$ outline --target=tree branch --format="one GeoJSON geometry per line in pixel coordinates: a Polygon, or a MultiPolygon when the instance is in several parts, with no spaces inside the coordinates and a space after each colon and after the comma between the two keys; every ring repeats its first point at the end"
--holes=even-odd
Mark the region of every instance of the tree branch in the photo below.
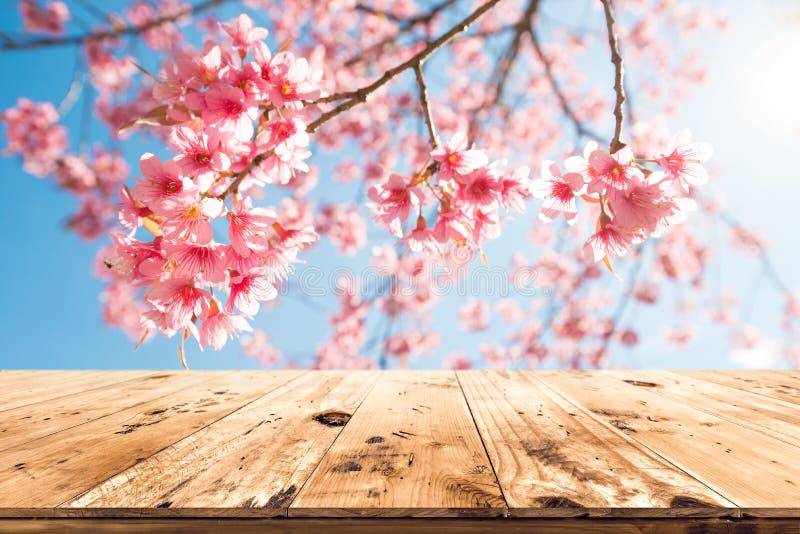
{"type": "Polygon", "coordinates": [[[346,68],[358,63],[374,52],[381,50],[388,45],[394,42],[402,35],[410,31],[415,27],[422,24],[427,24],[431,22],[435,16],[448,7],[456,3],[457,0],[445,0],[440,3],[432,7],[430,11],[406,19],[392,15],[383,12],[362,4],[356,4],[355,9],[378,16],[382,15],[393,21],[400,23],[400,27],[395,35],[388,37],[361,51],[359,55],[354,56],[346,60],[343,64],[346,68]]]}
{"type": "Polygon", "coordinates": [[[626,146],[621,139],[624,120],[624,112],[623,108],[625,100],[624,79],[624,71],[622,58],[619,51],[618,39],[616,33],[614,16],[610,6],[611,0],[601,0],[604,8],[608,37],[609,46],[611,51],[611,61],[614,66],[615,71],[614,82],[614,90],[616,94],[616,100],[614,108],[615,124],[615,129],[614,134],[610,143],[610,152],[614,153],[626,146]]]}
{"type": "Polygon", "coordinates": [[[100,40],[128,35],[136,35],[166,23],[173,22],[182,17],[199,13],[232,0],[204,0],[204,1],[174,14],[160,17],[140,26],[129,26],[72,36],[35,38],[24,41],[16,41],[5,39],[0,46],[0,51],[8,51],[27,50],[53,46],[80,45],[90,41],[100,40]]]}
{"type": "Polygon", "coordinates": [[[427,88],[422,71],[422,63],[418,63],[414,67],[417,83],[419,90],[419,95],[420,103],[425,121],[427,126],[431,145],[434,147],[438,146],[440,143],[434,124],[427,93],[427,88]]]}
{"type": "Polygon", "coordinates": [[[435,40],[430,42],[419,52],[406,61],[395,66],[387,71],[379,78],[372,83],[353,91],[341,94],[341,98],[347,98],[347,101],[324,113],[308,126],[307,131],[312,133],[329,120],[359,104],[366,102],[366,97],[387,83],[399,74],[423,61],[439,48],[448,42],[457,35],[467,30],[470,25],[482,16],[486,12],[497,4],[501,0],[488,0],[471,14],[454,26],[448,31],[435,40]]]}
{"type": "Polygon", "coordinates": [[[597,139],[601,138],[598,134],[587,128],[579,118],[569,102],[554,75],[551,61],[546,56],[543,51],[537,34],[535,29],[532,25],[528,30],[530,35],[535,53],[537,57],[544,67],[546,77],[552,90],[555,95],[564,114],[572,123],[576,131],[579,136],[585,136],[597,139]]]}
{"type": "Polygon", "coordinates": [[[531,19],[538,9],[539,0],[530,0],[523,14],[514,27],[514,33],[510,43],[499,62],[492,76],[493,79],[497,79],[494,96],[492,102],[492,106],[496,105],[501,101],[504,89],[509,76],[518,54],[522,37],[526,31],[530,30],[532,24],[531,19]]]}

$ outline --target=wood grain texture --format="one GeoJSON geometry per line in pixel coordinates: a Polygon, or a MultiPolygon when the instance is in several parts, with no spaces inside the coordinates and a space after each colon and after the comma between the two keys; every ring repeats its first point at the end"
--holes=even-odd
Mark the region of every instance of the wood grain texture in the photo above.
{"type": "Polygon", "coordinates": [[[0,415],[4,411],[46,400],[56,398],[74,393],[82,392],[111,384],[121,383],[144,376],[155,374],[151,371],[44,371],[10,376],[2,380],[0,392],[0,415]]]}
{"type": "MultiPolygon", "coordinates": [[[[0,452],[0,507],[55,507],[91,487],[236,410],[298,375],[296,371],[242,374],[233,372],[207,373],[201,385],[181,390],[43,438],[0,452]]],[[[185,372],[176,381],[193,380],[191,372],[185,372]]]]}
{"type": "Polygon", "coordinates": [[[622,374],[597,371],[568,373],[548,372],[537,373],[536,378],[592,413],[597,419],[625,433],[631,438],[647,447],[721,494],[741,508],[762,508],[783,509],[794,515],[800,507],[800,448],[702,411],[685,402],[673,400],[653,392],[661,383],[626,382],[622,374]]]}
{"type": "Polygon", "coordinates": [[[615,375],[629,382],[651,383],[659,385],[650,389],[654,393],[688,404],[695,408],[747,428],[758,431],[793,445],[800,445],[800,406],[793,403],[743,390],[731,388],[684,374],[665,371],[618,371],[615,375]]]}
{"type": "Polygon", "coordinates": [[[205,532],[231,529],[264,532],[372,532],[379,530],[402,532],[572,532],[578,528],[596,532],[800,532],[800,373],[793,371],[703,372],[676,371],[538,372],[364,371],[54,372],[0,371],[0,472],[0,531],[205,532]]]}
{"type": "Polygon", "coordinates": [[[454,373],[442,371],[393,371],[384,373],[370,394],[352,418],[289,508],[290,516],[476,516],[497,516],[505,513],[505,504],[484,448],[454,373]]]}
{"type": "Polygon", "coordinates": [[[735,505],[615,429],[603,424],[527,374],[502,371],[485,372],[467,371],[457,373],[467,400],[498,476],[511,516],[529,517],[542,516],[659,516],[663,517],[683,515],[720,516],[735,514],[735,505]]]}
{"type": "Polygon", "coordinates": [[[731,371],[708,371],[677,371],[680,373],[706,381],[723,385],[739,390],[748,391],[757,394],[782,400],[796,404],[800,404],[800,374],[796,371],[749,371],[745,372],[731,371]]]}
{"type": "Polygon", "coordinates": [[[204,379],[204,375],[194,374],[185,377],[176,372],[160,372],[146,375],[128,380],[123,384],[117,382],[99,387],[46,400],[0,412],[0,451],[85,423],[160,397],[181,388],[193,387],[204,379]]]}
{"type": "Polygon", "coordinates": [[[605,518],[601,519],[541,519],[522,518],[508,519],[460,518],[396,518],[262,519],[144,519],[134,520],[112,519],[0,520],[0,533],[30,533],[49,532],[105,534],[133,533],[196,534],[216,534],[220,532],[232,532],[248,534],[307,534],[311,532],[323,532],[327,534],[373,534],[377,533],[406,534],[573,534],[577,533],[600,534],[797,534],[800,529],[797,520],[734,520],[674,518],[669,520],[605,518]]]}
{"type": "Polygon", "coordinates": [[[143,508],[155,509],[165,515],[179,515],[182,509],[192,516],[263,516],[286,515],[286,508],[343,427],[321,423],[319,414],[353,414],[374,384],[379,372],[357,371],[353,372],[330,372],[320,376],[309,373],[281,386],[243,408],[120,473],[64,505],[91,514],[96,507],[102,515],[109,509],[129,509],[133,512],[143,508]]]}

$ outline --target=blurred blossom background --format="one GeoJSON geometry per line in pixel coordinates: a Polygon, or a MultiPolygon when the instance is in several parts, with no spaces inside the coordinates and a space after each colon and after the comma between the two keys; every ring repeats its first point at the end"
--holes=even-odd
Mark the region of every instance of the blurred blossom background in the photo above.
{"type": "MultiPolygon", "coordinates": [[[[663,283],[659,301],[653,307],[632,301],[623,308],[617,329],[621,336],[629,327],[634,331],[612,344],[608,366],[638,368],[781,368],[795,365],[787,354],[789,341],[782,327],[786,293],[800,289],[800,238],[800,167],[797,162],[800,139],[800,4],[791,0],[692,2],[725,14],[725,29],[706,32],[692,40],[705,68],[701,81],[664,121],[671,132],[687,126],[695,139],[710,143],[715,151],[708,167],[713,178],[702,194],[766,242],[767,257],[749,252],[732,236],[731,227],[718,217],[709,223],[692,216],[686,226],[693,232],[702,233],[715,247],[702,285],[663,283]],[[708,317],[709,309],[735,309],[738,320],[731,325],[717,324],[708,317]]],[[[153,338],[134,351],[135,341],[102,323],[100,298],[104,285],[93,273],[98,246],[64,229],[64,222],[75,209],[74,200],[47,181],[25,175],[16,157],[0,158],[3,193],[0,209],[2,304],[0,311],[0,368],[179,368],[175,339],[153,338]]],[[[325,237],[309,251],[276,306],[265,306],[252,323],[282,355],[273,366],[312,366],[317,348],[331,334],[328,316],[336,311],[335,274],[350,270],[361,274],[368,265],[372,245],[395,242],[381,228],[368,224],[369,245],[353,256],[341,255],[325,237]]],[[[490,365],[493,347],[507,345],[512,326],[501,315],[497,296],[475,286],[467,291],[447,290],[429,317],[439,334],[439,345],[426,354],[408,359],[411,368],[442,368],[463,357],[479,368],[490,365]],[[470,322],[484,323],[489,322],[481,331],[468,331],[470,322]]],[[[0,109],[10,108],[21,95],[39,101],[61,102],[73,81],[77,62],[74,46],[0,54],[0,109]]],[[[512,214],[501,237],[485,246],[489,267],[478,260],[472,263],[475,269],[511,274],[514,254],[535,258],[539,252],[530,234],[538,225],[538,201],[531,201],[525,214],[512,214]]],[[[548,26],[601,27],[602,21],[590,1],[543,2],[542,20],[548,26]]],[[[222,351],[201,350],[189,342],[186,354],[191,368],[261,368],[260,359],[244,354],[239,343],[228,343],[222,351]]],[[[310,161],[320,169],[315,199],[348,203],[359,196],[359,183],[339,184],[330,179],[338,158],[316,149],[310,161]]],[[[81,132],[85,139],[107,140],[107,134],[91,114],[92,90],[86,88],[62,120],[71,132],[81,132]]],[[[611,67],[604,42],[595,40],[585,62],[586,74],[611,88],[611,67]]],[[[615,310],[631,273],[631,262],[619,261],[618,279],[603,270],[604,305],[615,310]]],[[[110,144],[122,150],[134,176],[138,174],[138,157],[145,151],[157,152],[153,139],[134,138],[110,144]]],[[[509,287],[507,298],[522,306],[548,307],[548,290],[538,287],[533,273],[533,285],[523,294],[509,287]]],[[[21,25],[15,2],[8,0],[0,4],[0,34],[16,33],[21,25]]],[[[438,54],[428,63],[429,89],[434,96],[448,80],[436,74],[448,55],[438,54]]],[[[659,110],[648,109],[647,99],[632,92],[639,120],[658,119],[659,110]]],[[[378,317],[368,319],[369,336],[380,336],[388,326],[378,317]]],[[[236,5],[224,5],[216,15],[222,21],[240,13],[236,5]]],[[[514,163],[530,165],[535,176],[540,162],[526,160],[526,154],[513,154],[514,163]]],[[[125,2],[96,2],[106,11],[120,10],[125,2]]],[[[66,2],[77,16],[90,17],[79,2],[66,2]]],[[[67,25],[67,34],[82,32],[74,20],[67,25]]],[[[644,254],[655,254],[655,241],[644,248],[644,254]]],[[[560,362],[550,359],[540,366],[557,367],[560,362]]],[[[639,74],[632,65],[628,73],[634,81],[639,74]]],[[[549,159],[561,160],[563,153],[553,153],[549,159]]],[[[270,29],[268,19],[255,21],[270,29]]],[[[610,114],[604,133],[612,127],[610,114]]],[[[669,74],[659,83],[670,84],[669,74]]]]}

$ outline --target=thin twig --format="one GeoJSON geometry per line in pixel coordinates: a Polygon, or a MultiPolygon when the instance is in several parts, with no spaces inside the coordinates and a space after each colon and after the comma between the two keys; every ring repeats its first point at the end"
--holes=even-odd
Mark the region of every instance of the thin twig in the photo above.
{"type": "Polygon", "coordinates": [[[440,142],[435,128],[428,98],[427,87],[423,76],[422,67],[422,63],[418,63],[414,67],[419,93],[420,103],[425,121],[428,131],[431,145],[434,147],[438,146],[440,142]]]}
{"type": "Polygon", "coordinates": [[[530,0],[524,12],[519,20],[514,27],[514,34],[509,44],[498,63],[494,72],[491,78],[497,80],[495,87],[494,96],[492,102],[492,106],[496,105],[501,101],[505,86],[507,82],[520,49],[522,36],[532,27],[531,19],[538,10],[539,0],[530,0]]]}
{"type": "Polygon", "coordinates": [[[366,97],[387,83],[399,74],[423,61],[439,48],[448,42],[457,35],[467,30],[470,25],[482,16],[486,12],[497,4],[501,0],[489,0],[464,19],[434,41],[429,42],[422,50],[407,60],[386,71],[383,75],[372,83],[353,91],[345,93],[347,100],[334,108],[324,113],[308,126],[307,131],[311,133],[317,130],[322,124],[361,103],[366,102],[366,97]]]}
{"type": "Polygon", "coordinates": [[[616,33],[614,16],[610,6],[611,0],[601,0],[604,8],[609,45],[611,52],[611,61],[614,66],[615,71],[614,82],[614,90],[616,94],[616,100],[614,108],[615,124],[615,129],[614,134],[610,143],[610,152],[614,153],[626,146],[621,139],[624,120],[624,110],[623,108],[625,100],[624,79],[624,72],[623,61],[619,51],[618,37],[616,33]]]}
{"type": "Polygon", "coordinates": [[[396,42],[399,37],[412,30],[419,25],[427,25],[443,10],[456,3],[457,0],[445,0],[432,7],[430,11],[416,15],[410,18],[403,18],[390,14],[378,10],[362,4],[356,4],[355,9],[378,16],[382,15],[391,20],[401,24],[396,34],[388,37],[363,50],[357,55],[346,60],[343,65],[347,67],[351,66],[363,60],[373,53],[381,50],[390,44],[396,42]]]}
{"type": "Polygon", "coordinates": [[[537,57],[544,67],[546,77],[552,90],[555,95],[564,114],[572,123],[578,135],[590,137],[596,139],[600,139],[600,136],[586,127],[584,123],[580,120],[565,95],[553,72],[552,63],[549,58],[545,55],[535,29],[532,25],[529,31],[535,53],[537,57]]]}
{"type": "Polygon", "coordinates": [[[0,44],[0,51],[28,50],[37,48],[70,45],[80,45],[89,41],[100,40],[128,35],[137,35],[166,23],[173,22],[182,17],[199,13],[232,0],[204,0],[204,1],[173,14],[160,17],[139,26],[128,26],[78,35],[73,36],[37,38],[24,41],[6,41],[0,44]]]}

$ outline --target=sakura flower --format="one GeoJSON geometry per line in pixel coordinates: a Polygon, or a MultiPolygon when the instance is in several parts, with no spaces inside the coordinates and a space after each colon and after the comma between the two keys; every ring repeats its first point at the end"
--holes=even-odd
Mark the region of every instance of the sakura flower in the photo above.
{"type": "Polygon", "coordinates": [[[285,51],[275,54],[270,60],[268,72],[268,80],[270,84],[269,97],[274,106],[285,106],[291,108],[299,108],[302,100],[312,101],[318,98],[320,94],[319,83],[321,76],[321,71],[312,69],[305,58],[297,58],[290,51],[285,51]]]}
{"type": "Polygon", "coordinates": [[[255,101],[239,88],[219,85],[213,85],[205,95],[205,106],[202,112],[203,119],[206,123],[216,125],[220,132],[230,132],[237,138],[243,140],[249,140],[253,133],[253,122],[257,117],[257,107],[255,101]]]}
{"type": "Polygon", "coordinates": [[[405,243],[409,249],[416,252],[420,252],[424,250],[428,250],[440,256],[443,254],[440,244],[436,239],[434,233],[428,229],[424,217],[419,216],[414,230],[410,232],[408,236],[400,239],[399,243],[405,243]]]}
{"type": "Polygon", "coordinates": [[[517,167],[512,172],[501,177],[500,181],[501,191],[500,189],[501,202],[506,209],[513,210],[522,213],[525,209],[525,201],[531,194],[530,169],[527,167],[517,167]]]}
{"type": "Polygon", "coordinates": [[[676,217],[683,214],[682,207],[688,208],[688,203],[675,198],[669,192],[669,183],[662,179],[664,174],[654,173],[646,179],[642,176],[633,176],[625,189],[611,189],[608,194],[608,202],[614,214],[614,224],[637,236],[639,240],[660,233],[671,222],[675,221],[676,217]]]}
{"type": "Polygon", "coordinates": [[[163,247],[168,256],[177,264],[172,276],[184,278],[191,278],[199,276],[204,280],[212,283],[223,282],[225,278],[225,247],[214,243],[199,244],[182,241],[164,241],[163,247]]]}
{"type": "Polygon", "coordinates": [[[252,252],[263,252],[267,247],[267,235],[271,226],[277,220],[277,215],[274,210],[263,208],[253,208],[251,197],[234,200],[234,209],[227,216],[229,225],[228,232],[232,248],[242,257],[249,257],[252,252]]]}
{"type": "Polygon", "coordinates": [[[147,299],[158,311],[163,313],[164,326],[172,330],[177,330],[187,325],[193,318],[203,315],[209,306],[207,301],[211,296],[209,292],[196,286],[191,279],[177,278],[163,281],[153,286],[152,290],[147,294],[147,299]]]}
{"type": "Polygon", "coordinates": [[[580,194],[584,188],[584,179],[582,175],[572,172],[562,175],[558,165],[551,161],[547,160],[541,164],[541,177],[534,180],[531,185],[533,198],[544,199],[539,217],[543,222],[550,222],[562,214],[570,225],[574,224],[577,213],[575,197],[580,194]]]}
{"type": "Polygon", "coordinates": [[[632,165],[633,151],[627,146],[612,154],[600,149],[593,150],[588,159],[591,179],[588,188],[588,193],[596,193],[601,191],[604,186],[615,189],[623,189],[633,177],[641,174],[637,168],[632,165]]]}
{"type": "Polygon", "coordinates": [[[589,261],[597,262],[611,255],[620,256],[624,256],[631,243],[632,236],[611,222],[603,222],[597,232],[588,238],[584,246],[584,257],[589,261]]]}
{"type": "Polygon", "coordinates": [[[691,142],[691,132],[687,129],[682,129],[669,142],[665,154],[657,158],[658,163],[666,170],[667,174],[677,182],[684,191],[688,192],[690,188],[705,184],[708,180],[708,174],[702,164],[711,157],[712,149],[707,143],[691,142]]]}
{"type": "Polygon", "coordinates": [[[475,332],[487,329],[489,325],[489,318],[490,308],[488,302],[482,300],[472,299],[461,306],[458,313],[459,317],[459,325],[461,329],[470,332],[475,332]]]}
{"type": "Polygon", "coordinates": [[[199,334],[198,339],[201,350],[207,345],[216,350],[220,350],[226,343],[229,337],[235,337],[242,331],[249,332],[253,330],[245,318],[237,314],[230,314],[220,310],[215,300],[212,300],[207,317],[202,322],[198,330],[199,334]]]}
{"type": "Polygon", "coordinates": [[[435,161],[439,162],[441,172],[446,176],[466,175],[478,169],[487,165],[488,159],[486,155],[483,151],[475,149],[469,149],[467,136],[464,132],[458,131],[445,146],[438,146],[429,153],[435,161]]]}
{"type": "Polygon", "coordinates": [[[443,362],[443,366],[445,369],[458,370],[469,370],[474,366],[464,352],[454,352],[445,356],[443,362]]]}
{"type": "Polygon", "coordinates": [[[230,36],[233,41],[234,47],[238,49],[240,53],[246,54],[248,48],[257,41],[261,41],[267,37],[268,31],[263,28],[253,26],[253,22],[251,18],[245,14],[240,14],[239,16],[228,23],[221,23],[220,27],[230,36]]]}
{"type": "Polygon", "coordinates": [[[256,143],[261,150],[266,150],[273,149],[282,144],[286,144],[291,146],[306,147],[309,145],[309,137],[306,131],[304,121],[298,117],[291,117],[289,118],[279,118],[268,123],[264,127],[264,131],[260,133],[256,143]]]}
{"type": "Polygon", "coordinates": [[[226,311],[230,312],[235,308],[244,315],[253,316],[257,314],[259,309],[259,302],[274,300],[277,296],[277,290],[271,282],[270,277],[267,273],[267,269],[263,268],[252,269],[248,274],[232,274],[230,282],[230,295],[226,304],[226,311]]]}
{"type": "Polygon", "coordinates": [[[140,159],[140,167],[143,177],[132,189],[134,197],[154,210],[159,210],[164,201],[173,199],[182,193],[186,185],[180,175],[180,166],[175,162],[169,159],[165,164],[156,156],[150,153],[145,153],[140,159]]]}
{"type": "Polygon", "coordinates": [[[458,193],[458,198],[470,211],[476,208],[493,210],[499,201],[499,194],[503,186],[494,169],[483,167],[465,176],[459,177],[463,184],[458,193]]]}
{"type": "Polygon", "coordinates": [[[162,203],[158,212],[165,220],[160,227],[165,237],[173,239],[189,239],[198,243],[209,243],[213,237],[213,232],[210,220],[218,218],[224,214],[225,208],[223,203],[220,199],[200,196],[195,188],[168,199],[162,203]]]}
{"type": "Polygon", "coordinates": [[[319,236],[312,227],[308,226],[300,228],[288,229],[284,228],[280,223],[274,222],[272,226],[279,238],[279,245],[285,249],[292,248],[302,248],[307,245],[315,243],[319,238],[319,236]]]}
{"type": "Polygon", "coordinates": [[[417,186],[408,186],[404,177],[397,174],[391,174],[386,182],[371,187],[368,191],[368,197],[374,202],[371,206],[375,220],[386,226],[392,234],[401,237],[402,233],[401,223],[407,219],[411,208],[419,205],[423,199],[423,195],[417,186]]]}
{"type": "Polygon", "coordinates": [[[280,351],[273,346],[267,334],[260,330],[254,330],[251,335],[246,335],[241,337],[242,351],[245,355],[254,359],[259,362],[262,366],[268,366],[273,365],[280,361],[282,356],[280,351]]]}
{"type": "Polygon", "coordinates": [[[39,5],[37,0],[20,0],[19,5],[20,15],[24,23],[24,27],[27,31],[45,33],[56,35],[64,34],[64,23],[69,21],[71,17],[69,10],[65,3],[60,1],[54,1],[48,2],[44,8],[39,5]]]}
{"type": "Polygon", "coordinates": [[[216,130],[210,128],[203,132],[196,132],[187,127],[180,127],[172,131],[168,141],[179,153],[174,159],[180,168],[181,172],[193,177],[204,178],[208,177],[216,172],[226,171],[230,168],[231,162],[227,154],[222,150],[220,137],[216,130]]]}

